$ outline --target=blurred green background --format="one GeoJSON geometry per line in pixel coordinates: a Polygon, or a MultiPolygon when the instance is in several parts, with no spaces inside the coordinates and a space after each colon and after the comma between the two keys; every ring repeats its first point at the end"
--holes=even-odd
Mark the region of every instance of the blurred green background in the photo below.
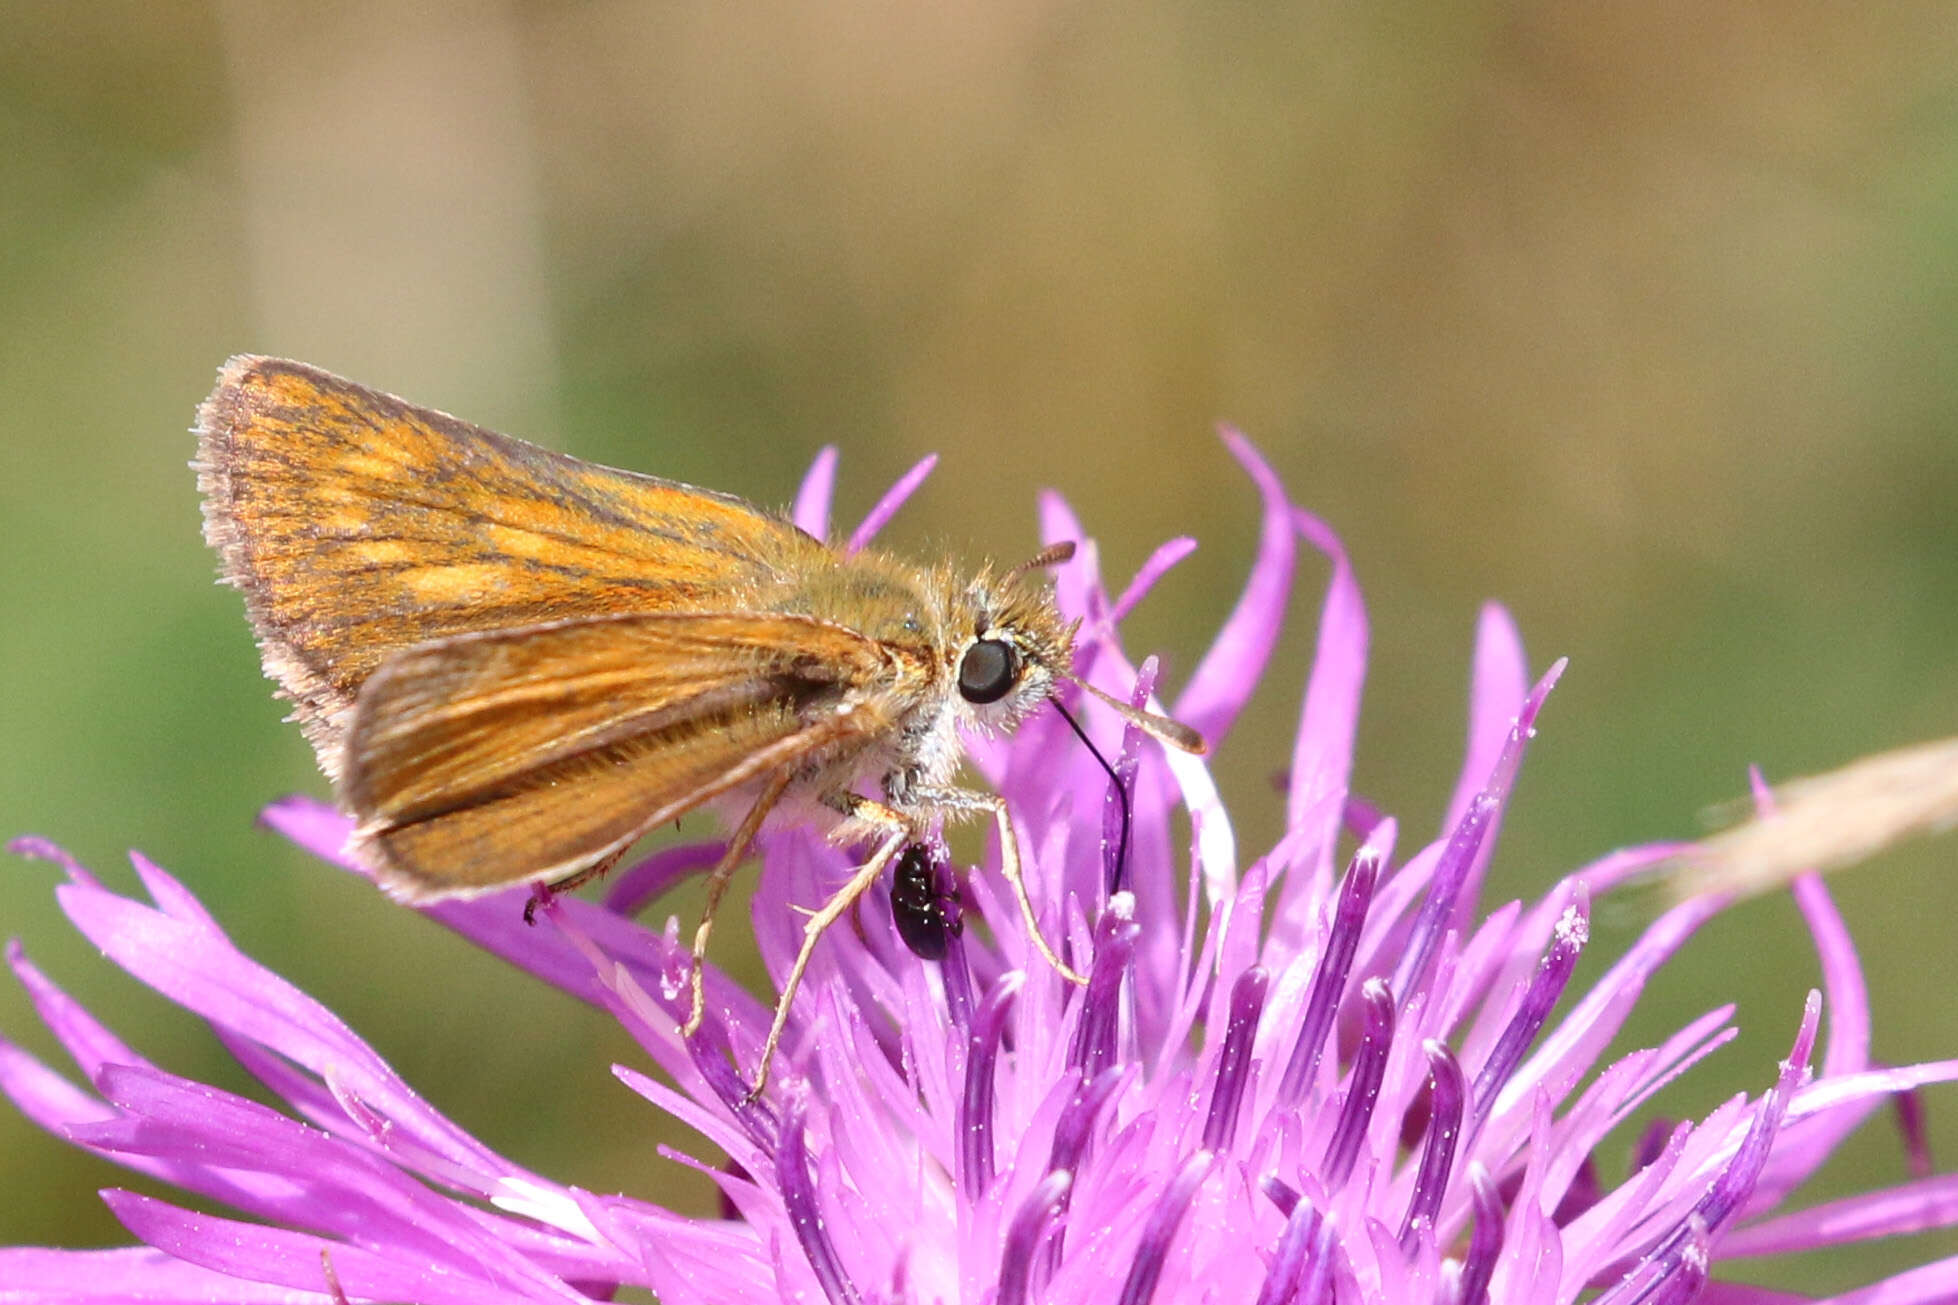
{"type": "MultiPolygon", "coordinates": [[[[1692,833],[1756,761],[1783,779],[1958,727],[1958,30],[1948,4],[1030,4],[231,3],[27,1],[0,17],[0,831],[52,835],[123,887],[135,845],[189,881],[244,946],[338,1009],[437,1103],[521,1162],[568,1181],[700,1205],[706,1189],[656,1154],[653,1115],[604,1068],[639,1056],[606,1025],[252,828],[260,803],[323,784],[260,674],[236,594],[214,587],[187,462],[191,411],[230,352],[286,354],[574,453],[784,504],[820,444],[840,443],[845,524],[925,451],[944,461],[887,538],[909,549],[1025,555],[1039,487],[1067,493],[1119,579],[1170,534],[1203,543],[1132,620],[1131,647],[1162,650],[1176,685],[1235,596],[1256,536],[1255,495],[1210,433],[1218,418],[1240,424],[1351,546],[1375,624],[1358,784],[1420,831],[1434,828],[1456,767],[1474,615],[1487,596],[1513,607],[1538,668],[1568,653],[1497,858],[1496,892],[1526,893],[1615,844],[1692,833]]],[[[1683,1115],[1770,1080],[1816,970],[1792,908],[1770,899],[1720,920],[1652,984],[1637,1030],[1648,1041],[1721,1000],[1737,1000],[1744,1037],[1660,1103],[1683,1115]]],[[[1893,1063],[1958,1054],[1955,841],[1902,851],[1838,884],[1870,972],[1878,1056],[1893,1063]]],[[[0,928],[167,1068],[244,1088],[207,1035],[94,956],[53,909],[49,868],[9,859],[0,928]]],[[[92,1192],[120,1178],[0,1110],[0,1242],[123,1242],[92,1192]]],[[[1324,567],[1308,558],[1278,670],[1216,763],[1252,851],[1268,842],[1324,567]]],[[[1932,1253],[1925,1245],[1848,1252],[1759,1275],[1815,1291],[1932,1253]]],[[[1830,1173],[1840,1188],[1900,1178],[1896,1144],[1879,1118],[1830,1173]]],[[[1638,902],[1602,906],[1589,976],[1641,926],[1638,902]]],[[[15,988],[0,993],[0,1030],[42,1054],[57,1055],[15,988]]],[[[1930,1095],[1934,1139],[1958,1156],[1958,1095],[1930,1095]]]]}

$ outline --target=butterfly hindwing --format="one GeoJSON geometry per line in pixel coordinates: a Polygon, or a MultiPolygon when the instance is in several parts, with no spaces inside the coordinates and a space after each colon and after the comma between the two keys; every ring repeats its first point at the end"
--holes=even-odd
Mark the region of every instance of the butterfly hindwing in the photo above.
{"type": "Polygon", "coordinates": [[[409,649],[383,664],[361,691],[346,743],[342,788],[375,862],[399,886],[449,892],[569,872],[630,841],[649,828],[763,775],[835,760],[886,728],[896,706],[888,657],[875,643],[839,626],[798,616],[723,613],[634,615],[454,638],[409,649]],[[576,785],[577,802],[563,802],[563,789],[576,785]]]}

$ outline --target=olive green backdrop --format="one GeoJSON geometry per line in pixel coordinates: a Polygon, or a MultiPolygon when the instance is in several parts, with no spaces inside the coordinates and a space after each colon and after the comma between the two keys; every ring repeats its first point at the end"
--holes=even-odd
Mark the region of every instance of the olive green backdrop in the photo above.
{"type": "MultiPolygon", "coordinates": [[[[1947,4],[1112,4],[223,3],[25,0],[0,21],[0,831],[52,835],[122,886],[136,845],[190,882],[245,947],[336,1007],[438,1103],[520,1161],[565,1179],[704,1207],[705,1188],[656,1155],[653,1114],[605,1071],[636,1053],[599,1020],[252,829],[261,802],[323,785],[260,675],[236,595],[216,588],[199,533],[186,427],[220,360],[236,350],[293,355],[557,448],[782,504],[820,444],[841,444],[845,522],[925,451],[944,461],[888,537],[909,549],[1024,555],[1039,487],[1069,494],[1119,578],[1173,533],[1203,544],[1133,619],[1132,647],[1161,649],[1176,684],[1235,595],[1255,538],[1254,494],[1210,433],[1219,418],[1240,424],[1350,544],[1375,622],[1358,784],[1423,831],[1439,817],[1459,750],[1472,626],[1485,597],[1512,605],[1537,667],[1569,654],[1505,831],[1495,890],[1525,894],[1614,844],[1695,832],[1704,809],[1741,791],[1750,761],[1783,778],[1958,727],[1958,28],[1947,4]]],[[[1745,1036],[1659,1104],[1680,1115],[1768,1083],[1816,970],[1791,907],[1768,900],[1720,921],[1656,981],[1639,1018],[1646,1038],[1731,998],[1745,1036]]],[[[1838,888],[1870,971],[1878,1055],[1892,1062],[1958,1054],[1952,839],[1893,855],[1838,888]]],[[[243,1088],[207,1036],[95,957],[53,909],[49,868],[6,860],[0,929],[168,1068],[243,1088]]],[[[118,1177],[0,1111],[0,1242],[121,1242],[92,1192],[118,1177]]],[[[1277,672],[1216,763],[1252,848],[1267,842],[1324,567],[1308,561],[1277,672]]],[[[1843,1184],[1894,1180],[1902,1168],[1882,1117],[1832,1173],[1843,1184]]],[[[1881,1247],[1767,1275],[1812,1291],[1903,1261],[1881,1247]]],[[[1582,979],[1634,936],[1641,907],[1606,904],[1582,979]]],[[[0,1031],[53,1055],[16,988],[0,991],[0,1031]]],[[[1958,1093],[1931,1094],[1933,1135],[1958,1159],[1958,1093]]]]}

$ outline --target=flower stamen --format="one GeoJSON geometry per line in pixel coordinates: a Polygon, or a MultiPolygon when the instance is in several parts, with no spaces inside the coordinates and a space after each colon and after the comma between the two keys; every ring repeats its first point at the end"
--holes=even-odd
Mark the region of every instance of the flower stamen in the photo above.
{"type": "Polygon", "coordinates": [[[1278,1093],[1277,1105],[1285,1110],[1298,1107],[1317,1072],[1325,1041],[1342,997],[1382,863],[1380,848],[1394,839],[1393,821],[1384,821],[1354,855],[1341,885],[1336,910],[1309,986],[1305,1015],[1278,1093]]]}
{"type": "Polygon", "coordinates": [[[1203,1147],[1215,1151],[1229,1148],[1249,1077],[1251,1047],[1264,1003],[1268,982],[1268,972],[1259,965],[1244,971],[1233,986],[1225,1041],[1218,1057],[1216,1079],[1203,1136],[1203,1147]]]}
{"type": "Polygon", "coordinates": [[[986,1191],[992,1183],[995,1162],[993,1140],[994,1085],[995,1067],[1008,1013],[1026,978],[1022,972],[1015,971],[1001,977],[981,1006],[975,1026],[968,1039],[968,1050],[959,1122],[959,1175],[962,1189],[977,1195],[986,1191]]]}
{"type": "Polygon", "coordinates": [[[1407,1211],[1397,1237],[1405,1252],[1413,1254],[1418,1225],[1432,1228],[1444,1195],[1460,1135],[1466,1092],[1463,1074],[1454,1056],[1442,1042],[1430,1038],[1422,1046],[1429,1064],[1432,1087],[1429,1124],[1407,1211]]]}
{"type": "Polygon", "coordinates": [[[1395,1010],[1392,994],[1384,981],[1374,978],[1362,985],[1363,1030],[1336,1126],[1327,1146],[1321,1170],[1328,1192],[1336,1192],[1349,1178],[1378,1096],[1395,1028],[1395,1010]]]}

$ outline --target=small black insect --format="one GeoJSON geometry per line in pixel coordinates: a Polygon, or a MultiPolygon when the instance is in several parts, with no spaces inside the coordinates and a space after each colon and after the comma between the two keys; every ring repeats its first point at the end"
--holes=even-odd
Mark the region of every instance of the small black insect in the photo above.
{"type": "Polygon", "coordinates": [[[925,960],[941,960],[948,952],[952,938],[962,932],[962,911],[949,866],[942,863],[924,843],[910,843],[901,852],[893,876],[891,891],[892,914],[899,935],[914,954],[925,960]]]}

